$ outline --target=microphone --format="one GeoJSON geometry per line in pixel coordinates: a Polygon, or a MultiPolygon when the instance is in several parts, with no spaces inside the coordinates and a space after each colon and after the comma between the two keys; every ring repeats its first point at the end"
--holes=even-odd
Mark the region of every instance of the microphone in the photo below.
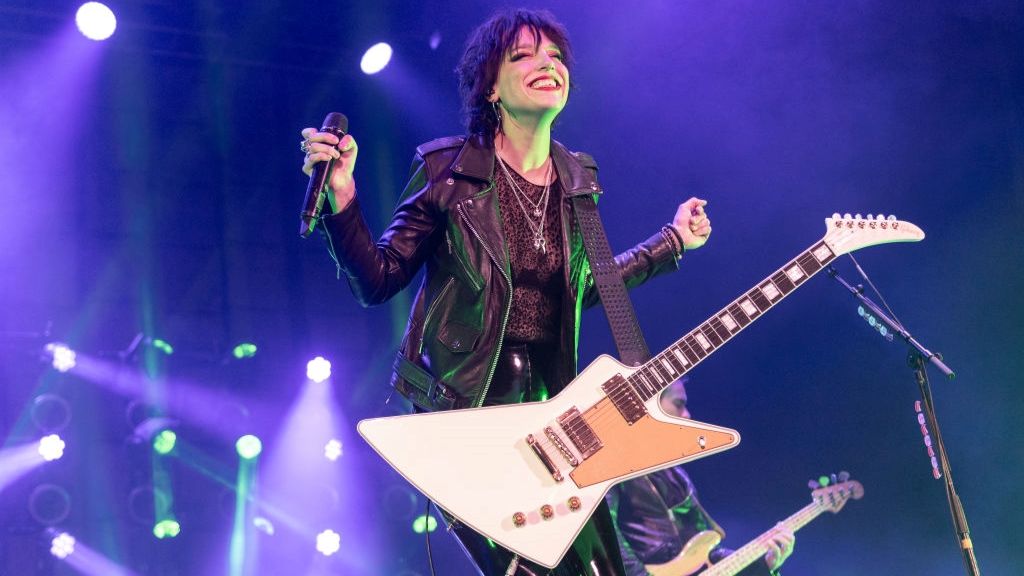
{"type": "MultiPolygon", "coordinates": [[[[326,195],[324,190],[328,175],[334,160],[317,163],[313,168],[306,192],[300,219],[300,227],[299,232],[301,237],[308,237],[313,230],[320,217],[326,195]]],[[[347,134],[348,120],[344,114],[332,112],[326,116],[320,131],[332,133],[340,139],[347,134]]]]}

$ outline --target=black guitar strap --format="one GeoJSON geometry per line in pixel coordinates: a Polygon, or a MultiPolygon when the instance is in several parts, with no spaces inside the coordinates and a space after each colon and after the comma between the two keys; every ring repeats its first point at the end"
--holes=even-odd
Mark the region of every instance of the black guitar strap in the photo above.
{"type": "Polygon", "coordinates": [[[651,356],[639,326],[633,306],[627,292],[620,270],[613,257],[598,211],[596,202],[590,193],[573,197],[572,202],[590,264],[593,277],[603,306],[622,362],[631,366],[637,366],[647,361],[651,356]]]}

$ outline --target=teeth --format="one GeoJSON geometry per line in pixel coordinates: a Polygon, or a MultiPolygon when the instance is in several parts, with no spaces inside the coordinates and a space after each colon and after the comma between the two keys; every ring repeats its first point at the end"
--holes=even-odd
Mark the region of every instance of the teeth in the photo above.
{"type": "Polygon", "coordinates": [[[557,85],[555,81],[551,79],[541,79],[532,83],[531,86],[535,88],[543,88],[556,87],[557,85]]]}

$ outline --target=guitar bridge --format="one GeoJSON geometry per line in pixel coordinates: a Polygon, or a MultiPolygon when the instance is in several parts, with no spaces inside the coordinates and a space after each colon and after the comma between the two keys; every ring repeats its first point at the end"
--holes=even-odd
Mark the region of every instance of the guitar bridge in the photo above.
{"type": "Polygon", "coordinates": [[[533,434],[529,434],[526,438],[526,442],[533,450],[556,482],[562,482],[564,478],[560,471],[548,455],[542,446],[538,443],[533,434]]]}

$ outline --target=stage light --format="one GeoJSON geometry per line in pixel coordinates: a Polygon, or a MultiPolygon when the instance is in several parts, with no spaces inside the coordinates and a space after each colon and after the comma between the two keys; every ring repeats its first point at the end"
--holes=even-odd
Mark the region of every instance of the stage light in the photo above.
{"type": "Polygon", "coordinates": [[[431,35],[429,39],[429,46],[432,50],[436,51],[440,45],[442,40],[442,36],[440,30],[435,30],[431,35]]]}
{"type": "Polygon", "coordinates": [[[413,521],[412,528],[415,533],[420,534],[427,532],[434,532],[437,527],[437,520],[431,515],[420,515],[413,521]]]}
{"type": "Polygon", "coordinates": [[[340,535],[332,530],[328,529],[318,534],[316,538],[316,549],[325,556],[331,556],[340,550],[340,535]]]}
{"type": "Polygon", "coordinates": [[[391,58],[393,52],[391,46],[386,43],[382,42],[370,47],[364,54],[361,60],[360,66],[362,71],[368,75],[376,74],[385,68],[388,64],[391,58]]]}
{"type": "Polygon", "coordinates": [[[55,434],[51,434],[40,439],[38,449],[38,453],[47,461],[53,461],[62,458],[66,445],[59,435],[55,434]]]}
{"type": "Polygon", "coordinates": [[[173,346],[165,340],[157,338],[158,339],[153,339],[151,343],[153,347],[167,355],[172,355],[174,351],[173,346]]]}
{"type": "Polygon", "coordinates": [[[79,7],[75,18],[77,27],[84,36],[92,40],[100,41],[109,38],[114,32],[116,28],[116,18],[112,10],[100,2],[88,2],[79,7]]]}
{"type": "Polygon", "coordinates": [[[179,523],[173,519],[165,519],[156,523],[153,528],[153,533],[156,538],[160,539],[169,538],[173,538],[179,535],[181,529],[179,523]]]}
{"type": "Polygon", "coordinates": [[[176,434],[173,430],[165,429],[156,434],[153,439],[153,448],[155,452],[161,455],[169,454],[174,449],[176,442],[176,434]]]}
{"type": "Polygon", "coordinates": [[[34,425],[42,432],[47,434],[62,431],[71,421],[71,407],[65,399],[56,394],[46,393],[34,398],[30,411],[30,417],[34,425]]]}
{"type": "Polygon", "coordinates": [[[51,541],[51,547],[50,551],[52,555],[60,559],[64,559],[73,554],[76,542],[75,538],[65,532],[61,532],[54,537],[51,541]]]}
{"type": "Polygon", "coordinates": [[[306,372],[307,378],[317,383],[320,383],[328,379],[331,375],[331,363],[327,360],[320,356],[318,356],[307,363],[307,370],[306,372]]]}
{"type": "Polygon", "coordinates": [[[233,348],[232,355],[237,359],[250,358],[254,356],[257,351],[257,346],[252,343],[242,343],[233,348]]]}
{"type": "Polygon", "coordinates": [[[33,519],[45,526],[52,526],[63,522],[71,512],[71,496],[65,489],[54,484],[41,484],[34,489],[30,495],[28,503],[28,510],[33,519]]]}
{"type": "Polygon", "coordinates": [[[275,534],[275,528],[272,522],[268,519],[262,516],[257,516],[253,518],[253,525],[254,527],[267,535],[271,535],[271,536],[275,534]]]}
{"type": "Polygon", "coordinates": [[[324,448],[324,457],[331,461],[336,461],[343,455],[343,447],[341,442],[336,439],[332,439],[327,442],[324,448]]]}
{"type": "Polygon", "coordinates": [[[251,460],[256,458],[262,451],[262,443],[260,439],[254,435],[244,435],[237,440],[236,445],[236,449],[240,457],[246,460],[251,460]]]}
{"type": "Polygon", "coordinates": [[[76,363],[76,353],[66,345],[61,343],[50,343],[46,345],[45,350],[52,356],[52,366],[60,372],[64,373],[75,367],[76,363]]]}

